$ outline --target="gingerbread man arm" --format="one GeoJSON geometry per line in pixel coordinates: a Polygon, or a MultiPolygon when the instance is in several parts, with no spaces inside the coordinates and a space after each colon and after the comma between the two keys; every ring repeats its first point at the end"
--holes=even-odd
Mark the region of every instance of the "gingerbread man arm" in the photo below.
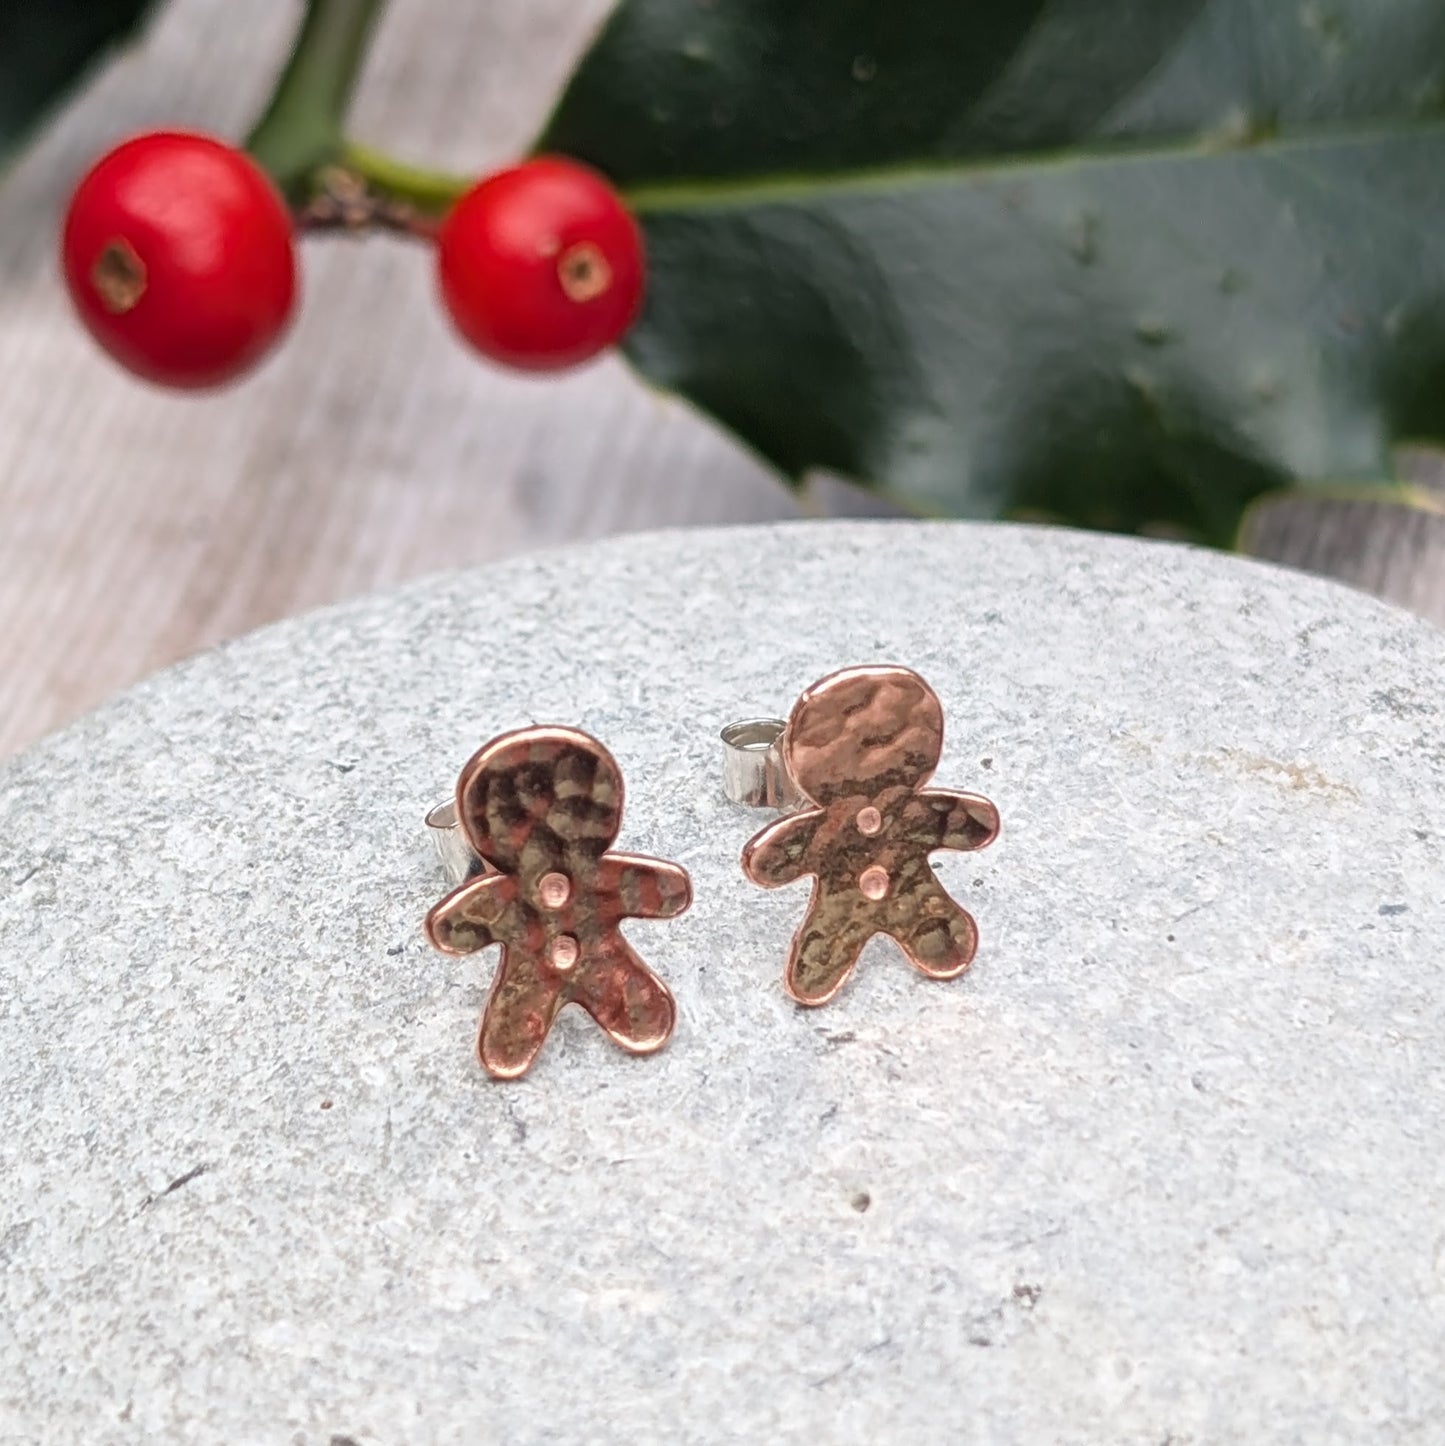
{"type": "Polygon", "coordinates": [[[744,870],[752,881],[764,887],[778,887],[792,882],[806,874],[816,871],[812,861],[813,846],[819,826],[826,817],[822,809],[812,809],[776,820],[750,840],[743,850],[742,861],[744,870]]]}
{"type": "Polygon", "coordinates": [[[599,862],[594,886],[599,894],[614,895],[621,901],[623,917],[650,919],[675,917],[688,909],[692,898],[690,878],[685,869],[672,863],[645,857],[609,852],[599,862]]]}
{"type": "Polygon", "coordinates": [[[516,897],[516,884],[512,875],[492,874],[469,880],[446,896],[431,909],[425,921],[425,933],[434,947],[443,952],[456,955],[471,953],[503,940],[496,930],[504,915],[516,897]]]}
{"type": "Polygon", "coordinates": [[[918,793],[907,803],[902,829],[926,839],[928,848],[970,851],[986,848],[997,837],[1000,826],[999,814],[993,803],[981,796],[948,790],[928,789],[918,793]]]}

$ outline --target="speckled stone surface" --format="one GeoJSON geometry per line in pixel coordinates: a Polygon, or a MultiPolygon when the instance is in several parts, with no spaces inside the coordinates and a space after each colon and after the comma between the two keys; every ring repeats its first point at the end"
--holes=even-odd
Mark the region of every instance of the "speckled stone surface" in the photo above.
{"type": "Polygon", "coordinates": [[[1445,637],[1371,600],[1301,576],[1159,544],[965,525],[804,525],[635,537],[442,579],[270,629],[156,679],[0,771],[0,1441],[253,1443],[606,1442],[1393,1442],[1436,1440],[1445,1416],[1445,637]],[[630,1060],[570,1010],[525,1082],[489,1083],[471,1052],[493,959],[432,954],[418,923],[443,886],[419,821],[480,741],[531,720],[578,723],[612,747],[630,784],[620,847],[679,860],[693,872],[697,904],[682,920],[628,926],[679,1000],[679,1030],[662,1056],[630,1060]],[[784,998],[780,964],[807,890],[750,888],[736,857],[762,818],[720,798],[716,729],[737,715],[784,711],[800,688],[835,666],[879,659],[913,665],[941,692],[949,725],[939,783],[987,793],[1002,809],[1004,837],[985,854],[942,856],[940,873],[978,916],[983,946],[963,981],[930,984],[878,940],[837,1002],[809,1013],[784,998]]]}

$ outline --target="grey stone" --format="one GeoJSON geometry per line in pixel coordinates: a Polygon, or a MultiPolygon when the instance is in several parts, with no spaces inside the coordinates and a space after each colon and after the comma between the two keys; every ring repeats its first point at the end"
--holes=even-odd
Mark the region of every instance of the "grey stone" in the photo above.
{"type": "Polygon", "coordinates": [[[1294,1442],[1436,1439],[1445,1410],[1445,1081],[1441,942],[1445,937],[1445,637],[1384,605],[1308,577],[1189,549],[1020,528],[863,522],[650,535],[452,575],[265,630],[151,681],[0,771],[0,1440],[409,1443],[500,1441],[1294,1442]],[[444,887],[419,822],[481,740],[531,720],[577,723],[610,744],[630,784],[621,846],[682,861],[694,874],[696,905],[682,920],[630,925],[633,940],[679,998],[679,1030],[661,1056],[631,1060],[571,1010],[524,1082],[489,1083],[471,1053],[493,958],[446,959],[425,947],[418,920],[444,887]],[[780,965],[807,890],[750,888],[736,857],[762,818],[721,799],[716,729],[734,716],[785,709],[800,688],[836,666],[878,659],[913,665],[942,693],[949,726],[939,782],[992,796],[1005,834],[986,854],[941,856],[940,873],[978,917],[983,945],[963,981],[928,983],[880,939],[833,1006],[804,1012],[784,998],[780,965]]]}

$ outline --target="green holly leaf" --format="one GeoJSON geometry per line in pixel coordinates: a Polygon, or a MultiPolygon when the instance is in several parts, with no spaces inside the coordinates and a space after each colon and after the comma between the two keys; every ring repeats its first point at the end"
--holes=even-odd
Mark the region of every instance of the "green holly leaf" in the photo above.
{"type": "Polygon", "coordinates": [[[7,163],[29,132],[108,50],[134,34],[152,0],[6,0],[0,7],[0,165],[7,163]]]}
{"type": "Polygon", "coordinates": [[[963,516],[1040,515],[1125,530],[1162,526],[1229,543],[1251,498],[1282,487],[1390,481],[1395,440],[1445,432],[1445,8],[1435,0],[825,0],[623,0],[569,85],[539,144],[592,162],[623,186],[645,225],[649,251],[650,301],[627,349],[645,375],[711,412],[793,479],[818,466],[856,477],[920,512],[963,516]]]}

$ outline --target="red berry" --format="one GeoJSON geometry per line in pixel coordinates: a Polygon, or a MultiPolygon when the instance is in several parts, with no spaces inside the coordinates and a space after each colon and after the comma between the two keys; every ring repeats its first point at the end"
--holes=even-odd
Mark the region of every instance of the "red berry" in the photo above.
{"type": "Polygon", "coordinates": [[[65,279],[81,318],[101,346],[128,369],[152,381],[183,388],[208,387],[235,377],[257,363],[282,334],[294,307],[296,272],[292,225],[283,200],[266,174],[245,153],[205,135],[160,131],[130,139],[101,158],[75,189],[65,221],[62,250],[65,279]]]}
{"type": "Polygon", "coordinates": [[[532,160],[488,177],[460,198],[440,229],[438,249],[439,282],[443,301],[459,331],[480,351],[498,361],[529,370],[559,369],[581,363],[620,339],[637,315],[643,292],[644,266],[641,231],[618,195],[600,175],[583,165],[557,156],[532,160]]]}

